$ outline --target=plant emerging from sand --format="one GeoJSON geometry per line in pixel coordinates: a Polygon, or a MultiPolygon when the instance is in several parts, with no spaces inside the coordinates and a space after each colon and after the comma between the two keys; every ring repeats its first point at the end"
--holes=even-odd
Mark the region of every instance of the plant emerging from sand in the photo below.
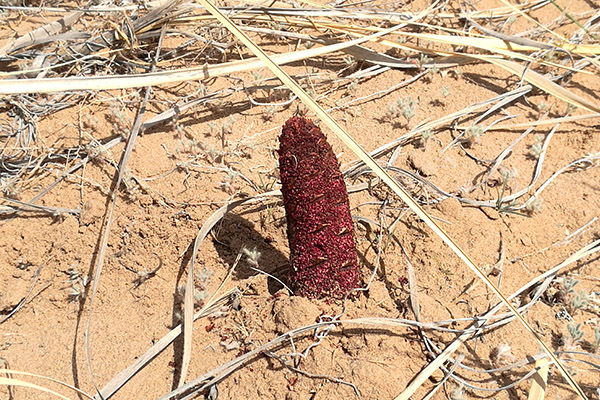
{"type": "Polygon", "coordinates": [[[290,248],[290,282],[295,293],[303,296],[320,298],[329,297],[340,298],[359,285],[359,272],[347,191],[336,157],[320,128],[310,121],[299,117],[292,117],[285,124],[280,138],[279,163],[283,197],[288,227],[287,231],[290,248]]]}

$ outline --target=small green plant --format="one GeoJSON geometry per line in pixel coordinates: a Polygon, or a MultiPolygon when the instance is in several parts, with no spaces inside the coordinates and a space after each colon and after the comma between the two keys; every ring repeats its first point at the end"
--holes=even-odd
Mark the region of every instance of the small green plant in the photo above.
{"type": "MultiPolygon", "coordinates": [[[[229,165],[228,159],[231,157],[238,157],[251,158],[252,152],[255,148],[255,143],[247,139],[242,139],[235,141],[227,140],[227,136],[232,134],[236,119],[232,114],[228,119],[222,122],[220,126],[213,122],[208,123],[209,132],[204,135],[209,136],[215,136],[221,140],[221,148],[219,149],[212,145],[204,143],[194,139],[187,141],[182,141],[176,150],[179,152],[188,152],[195,156],[203,157],[211,164],[219,163],[229,165]]],[[[271,112],[269,108],[267,112],[271,112]]]]}
{"type": "Polygon", "coordinates": [[[259,184],[257,185],[262,191],[267,192],[273,190],[273,188],[277,180],[272,174],[268,173],[268,170],[266,173],[259,170],[258,173],[259,184]],[[266,176],[264,180],[262,176],[266,176]],[[269,178],[268,181],[266,178],[269,178]]]}
{"type": "Polygon", "coordinates": [[[214,122],[208,122],[209,131],[208,136],[210,136],[214,135],[217,131],[217,124],[214,122]]]}
{"type": "Polygon", "coordinates": [[[273,105],[270,105],[269,107],[268,105],[265,111],[262,115],[262,119],[266,122],[271,121],[275,115],[277,111],[277,107],[273,105]]]}
{"type": "Polygon", "coordinates": [[[274,30],[279,31],[283,30],[284,28],[282,24],[278,22],[269,22],[269,26],[274,30]]]}
{"type": "Polygon", "coordinates": [[[391,120],[397,118],[399,115],[397,102],[393,102],[395,103],[389,104],[387,106],[387,110],[384,116],[386,120],[391,120]]]}
{"type": "Polygon", "coordinates": [[[416,115],[416,108],[418,104],[418,101],[409,96],[407,96],[391,104],[389,104],[385,115],[385,119],[392,120],[399,118],[401,116],[406,119],[406,125],[410,124],[410,120],[416,115]]]}
{"type": "Polygon", "coordinates": [[[432,138],[434,134],[432,130],[430,129],[428,129],[422,132],[421,133],[421,138],[420,138],[422,147],[423,146],[424,148],[431,137],[432,138]]]}
{"type": "Polygon", "coordinates": [[[420,53],[418,60],[417,59],[415,63],[421,73],[424,69],[427,63],[431,62],[431,58],[426,55],[422,53],[420,53]]]}
{"type": "Polygon", "coordinates": [[[345,68],[347,68],[353,65],[355,61],[355,59],[353,56],[347,55],[343,58],[344,65],[345,63],[345,68]]]}
{"type": "Polygon", "coordinates": [[[539,198],[535,196],[532,196],[525,204],[525,211],[527,215],[531,216],[534,214],[538,212],[542,209],[542,199],[539,198]]]}
{"type": "Polygon", "coordinates": [[[82,125],[84,128],[97,131],[99,128],[100,121],[98,117],[94,115],[93,115],[86,114],[82,116],[82,125]]]}
{"type": "Polygon", "coordinates": [[[70,285],[70,291],[68,297],[68,302],[77,302],[82,300],[85,296],[85,291],[87,286],[89,282],[89,276],[84,276],[74,268],[70,268],[68,271],[69,277],[68,282],[70,285]]]}
{"type": "Polygon", "coordinates": [[[576,324],[578,325],[568,324],[567,323],[567,328],[571,339],[573,343],[577,343],[581,342],[582,338],[583,338],[585,333],[584,332],[581,328],[581,323],[576,324]]]}
{"type": "Polygon", "coordinates": [[[514,15],[510,15],[507,19],[505,23],[505,26],[508,26],[509,28],[517,21],[517,17],[514,15]]]}
{"type": "Polygon", "coordinates": [[[239,190],[239,186],[237,182],[237,178],[241,175],[236,171],[230,168],[227,174],[219,184],[220,189],[226,192],[227,194],[232,195],[239,190]]]}
{"type": "Polygon", "coordinates": [[[594,338],[593,349],[594,353],[598,352],[598,351],[600,348],[600,328],[596,327],[594,330],[594,338]]]}
{"type": "Polygon", "coordinates": [[[175,123],[174,126],[175,130],[177,133],[177,137],[183,137],[187,133],[185,128],[182,124],[178,123],[175,123]]]}
{"type": "Polygon", "coordinates": [[[573,314],[574,313],[578,310],[585,308],[588,303],[588,298],[586,293],[583,289],[574,295],[570,303],[573,314]]]}
{"type": "Polygon", "coordinates": [[[533,158],[538,159],[541,155],[543,152],[543,136],[541,135],[536,135],[534,145],[533,143],[530,149],[530,153],[533,158]]]}
{"type": "Polygon", "coordinates": [[[562,279],[561,285],[559,289],[558,298],[560,302],[564,305],[568,312],[572,315],[576,313],[577,311],[586,307],[588,303],[588,296],[585,290],[576,291],[574,287],[578,285],[579,281],[570,277],[566,277],[562,279]]]}
{"type": "Polygon", "coordinates": [[[111,102],[109,108],[111,112],[106,114],[106,119],[111,123],[113,128],[115,132],[119,133],[120,135],[124,135],[130,131],[130,127],[125,114],[122,108],[115,102],[111,102]]]}
{"type": "Polygon", "coordinates": [[[530,216],[516,210],[519,204],[515,202],[508,203],[504,201],[504,195],[508,182],[513,176],[511,172],[507,170],[501,170],[500,173],[502,177],[502,186],[496,202],[496,208],[499,213],[508,213],[523,216],[530,216]]]}
{"type": "Polygon", "coordinates": [[[442,96],[446,97],[450,96],[451,92],[450,90],[450,86],[446,85],[445,85],[441,88],[441,92],[442,96]]]}
{"type": "Polygon", "coordinates": [[[512,350],[509,344],[505,343],[499,343],[495,349],[493,349],[490,355],[490,358],[493,364],[494,365],[498,366],[514,361],[515,358],[512,354],[512,350]]]}
{"type": "Polygon", "coordinates": [[[500,169],[500,172],[499,172],[502,178],[503,182],[507,182],[514,177],[514,176],[513,172],[507,169],[500,169]]]}
{"type": "Polygon", "coordinates": [[[311,86],[305,89],[305,90],[308,95],[313,98],[315,98],[317,95],[317,93],[315,89],[311,86]]]}
{"type": "Polygon", "coordinates": [[[568,116],[569,115],[577,108],[576,106],[570,103],[568,103],[565,111],[564,116],[568,116]]]}
{"type": "Polygon", "coordinates": [[[555,62],[555,63],[559,60],[560,54],[560,53],[554,50],[550,50],[542,53],[540,57],[543,60],[549,62],[555,62]]]}
{"type": "Polygon", "coordinates": [[[20,187],[17,184],[17,178],[0,178],[0,190],[6,197],[14,199],[19,199],[19,195],[21,191],[20,187]]]}
{"type": "Polygon", "coordinates": [[[458,385],[460,386],[454,388],[450,393],[450,395],[449,395],[451,400],[465,400],[465,392],[464,388],[462,384],[458,385]]]}
{"type": "Polygon", "coordinates": [[[418,104],[418,102],[410,97],[407,97],[402,99],[400,105],[402,109],[402,114],[406,120],[408,124],[412,118],[416,115],[416,107],[418,104]]]}
{"type": "Polygon", "coordinates": [[[131,194],[137,190],[138,186],[138,182],[135,177],[131,172],[129,168],[125,167],[123,172],[122,183],[124,186],[126,193],[131,194]]]}
{"type": "Polygon", "coordinates": [[[234,115],[230,115],[227,121],[223,122],[221,126],[221,141],[222,147],[224,150],[226,143],[226,139],[225,139],[227,135],[231,135],[233,131],[233,127],[236,121],[236,119],[234,115]]]}
{"type": "Polygon", "coordinates": [[[575,292],[574,288],[579,282],[579,281],[573,278],[569,277],[566,277],[562,279],[561,289],[568,295],[575,292]]]}
{"type": "MultiPolygon", "coordinates": [[[[198,308],[203,306],[206,299],[209,295],[209,293],[206,289],[208,282],[213,274],[212,271],[205,267],[197,272],[196,276],[194,292],[194,306],[198,308]]],[[[178,285],[175,294],[177,302],[182,306],[184,301],[186,289],[186,285],[178,285]]],[[[182,308],[174,312],[174,322],[179,323],[183,318],[182,308]]]]}
{"type": "Polygon", "coordinates": [[[473,124],[467,128],[464,133],[462,143],[468,146],[469,147],[473,145],[476,141],[478,138],[482,136],[484,131],[482,126],[475,124],[473,124]]]}
{"type": "Polygon", "coordinates": [[[348,85],[347,92],[353,94],[351,95],[355,95],[358,89],[358,80],[355,79],[348,85]]]}
{"type": "Polygon", "coordinates": [[[541,114],[544,113],[549,110],[549,104],[543,101],[540,101],[536,107],[538,112],[541,114]]]}
{"type": "MultiPolygon", "coordinates": [[[[581,328],[581,322],[576,325],[572,324],[567,324],[567,328],[568,334],[563,333],[562,338],[562,342],[561,349],[567,354],[562,354],[561,358],[569,359],[573,358],[572,354],[568,354],[575,351],[580,351],[581,347],[581,343],[585,333],[581,328]]],[[[568,372],[577,372],[571,370],[568,372]]]]}
{"type": "Polygon", "coordinates": [[[200,282],[204,282],[208,281],[213,274],[213,272],[209,269],[205,267],[205,268],[202,269],[197,271],[196,276],[196,277],[200,282]]]}
{"type": "Polygon", "coordinates": [[[205,154],[205,158],[212,164],[216,163],[221,157],[220,153],[218,152],[214,146],[212,146],[206,150],[205,154]]]}
{"type": "Polygon", "coordinates": [[[246,257],[246,261],[255,267],[258,267],[258,261],[261,256],[261,253],[257,250],[256,246],[251,250],[245,247],[242,249],[246,257]]]}
{"type": "Polygon", "coordinates": [[[209,295],[207,291],[196,288],[194,292],[194,305],[197,307],[202,307],[204,303],[205,300],[209,295]]]}
{"type": "Polygon", "coordinates": [[[264,76],[261,71],[251,71],[251,74],[254,80],[254,81],[258,82],[263,80],[264,78],[264,76]]]}
{"type": "Polygon", "coordinates": [[[182,308],[185,297],[185,293],[186,289],[184,284],[177,286],[175,292],[175,296],[176,301],[180,304],[180,308],[174,312],[173,317],[174,323],[177,324],[181,323],[182,320],[183,322],[183,311],[181,310],[181,306],[182,308]]]}
{"type": "Polygon", "coordinates": [[[315,46],[315,42],[307,41],[303,41],[302,44],[306,49],[309,49],[315,46]]]}

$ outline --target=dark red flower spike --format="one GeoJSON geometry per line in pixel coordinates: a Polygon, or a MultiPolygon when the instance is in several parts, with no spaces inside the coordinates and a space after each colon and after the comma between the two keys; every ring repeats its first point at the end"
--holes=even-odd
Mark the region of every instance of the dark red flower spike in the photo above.
{"type": "Polygon", "coordinates": [[[290,253],[290,266],[289,279],[293,290],[298,295],[314,298],[341,298],[351,290],[357,288],[360,282],[360,274],[355,246],[353,225],[350,212],[348,196],[344,180],[339,168],[339,164],[330,146],[320,128],[310,121],[299,117],[292,117],[285,124],[280,138],[279,165],[284,205],[286,212],[290,253]]]}

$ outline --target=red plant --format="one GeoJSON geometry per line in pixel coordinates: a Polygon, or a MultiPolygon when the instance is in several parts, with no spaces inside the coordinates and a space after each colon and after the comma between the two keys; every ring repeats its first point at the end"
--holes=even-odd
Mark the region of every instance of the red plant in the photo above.
{"type": "Polygon", "coordinates": [[[292,117],[285,124],[280,137],[279,164],[284,206],[286,211],[288,237],[290,249],[290,267],[289,278],[292,288],[297,295],[314,298],[340,298],[359,285],[360,274],[354,240],[354,233],[346,187],[336,158],[321,129],[310,121],[299,117],[292,117]]]}

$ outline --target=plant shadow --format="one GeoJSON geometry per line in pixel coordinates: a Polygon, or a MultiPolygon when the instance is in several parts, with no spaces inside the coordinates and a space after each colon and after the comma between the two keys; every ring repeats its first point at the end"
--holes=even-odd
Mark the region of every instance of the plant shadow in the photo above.
{"type": "MultiPolygon", "coordinates": [[[[288,257],[271,244],[272,240],[254,229],[254,224],[238,215],[230,213],[226,215],[218,226],[214,230],[213,243],[221,259],[231,267],[244,247],[250,250],[256,249],[260,254],[258,261],[258,269],[268,274],[268,289],[271,296],[284,287],[282,284],[271,277],[275,277],[288,286],[288,270],[289,264],[288,257]]],[[[256,269],[252,269],[252,265],[245,260],[245,256],[243,253],[234,273],[234,278],[241,280],[260,274],[256,269]]]]}

